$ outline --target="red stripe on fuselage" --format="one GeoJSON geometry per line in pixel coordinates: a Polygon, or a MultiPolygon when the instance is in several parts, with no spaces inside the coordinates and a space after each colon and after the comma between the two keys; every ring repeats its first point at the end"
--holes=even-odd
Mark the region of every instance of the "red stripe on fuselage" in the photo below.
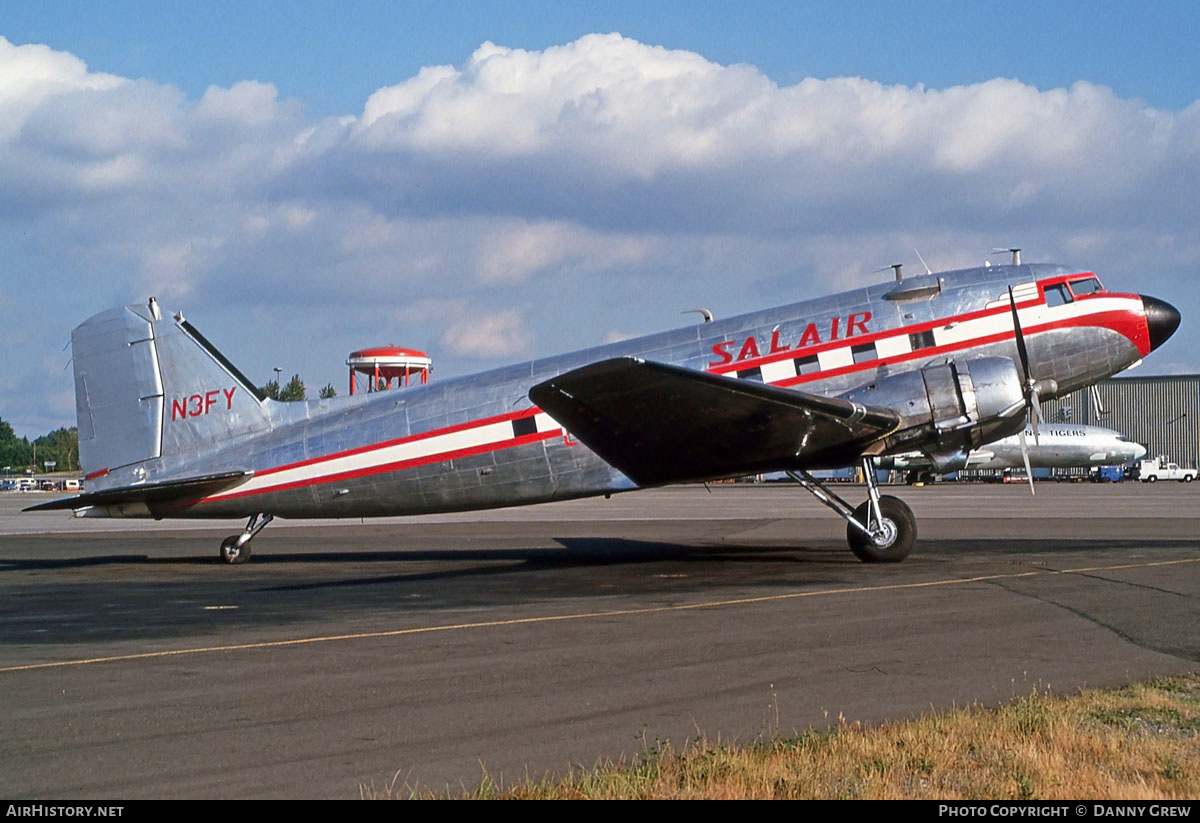
{"type": "MultiPolygon", "coordinates": [[[[1015,339],[1015,331],[1007,331],[934,347],[928,347],[907,353],[783,379],[770,385],[788,387],[888,365],[919,359],[924,359],[976,347],[1015,339]]],[[[1036,333],[1061,328],[1102,326],[1125,336],[1135,345],[1143,357],[1149,352],[1148,333],[1144,333],[1144,316],[1128,311],[1112,311],[1096,314],[1069,318],[1035,326],[1022,327],[1026,338],[1036,333]],[[1096,318],[1112,317],[1113,323],[1097,323],[1096,318]],[[1139,342],[1136,321],[1140,321],[1143,333],[1139,336],[1143,342],[1139,342]],[[1118,326],[1132,326],[1130,331],[1123,330],[1118,326]],[[1131,315],[1135,323],[1127,322],[1131,315]]],[[[946,325],[944,321],[936,325],[946,325]]]]}
{"type": "MultiPolygon", "coordinates": [[[[707,369],[710,373],[725,374],[747,370],[767,364],[817,355],[822,352],[872,343],[878,340],[910,335],[991,316],[1011,313],[1011,307],[1006,306],[977,310],[957,315],[832,341],[804,348],[795,348],[774,354],[712,366],[707,369]]],[[[1143,357],[1149,353],[1149,340],[1143,313],[1132,310],[1112,311],[1065,319],[1023,328],[1025,335],[1056,328],[1102,325],[1127,337],[1143,357]],[[1135,322],[1118,322],[1112,325],[1093,321],[1102,317],[1114,317],[1129,314],[1135,322]]],[[[882,360],[865,361],[848,366],[804,375],[802,381],[785,380],[773,385],[788,385],[851,372],[882,362],[889,363],[903,362],[914,358],[907,353],[882,360]]],[[[1004,336],[991,335],[957,343],[919,350],[911,355],[938,354],[1002,340],[1004,336]]],[[[1079,298],[1074,302],[1084,302],[1089,298],[1110,298],[1141,300],[1138,295],[1099,293],[1079,298]]],[[[1017,302],[1017,310],[1045,305],[1040,298],[1017,302]]],[[[1008,337],[1015,337],[1015,333],[1007,332],[1008,337]]]]}
{"type": "Polygon", "coordinates": [[[276,473],[332,460],[363,454],[368,452],[405,444],[487,425],[529,417],[541,412],[536,406],[521,411],[484,418],[412,435],[332,453],[263,470],[255,473],[256,478],[276,473]]]}
{"type": "MultiPolygon", "coordinates": [[[[504,441],[463,448],[405,460],[392,462],[331,474],[302,479],[267,487],[241,492],[236,491],[194,501],[182,505],[190,505],[286,491],[292,489],[352,479],[401,470],[508,448],[560,437],[562,429],[543,432],[537,432],[504,441]]],[[[450,430],[439,430],[439,435],[450,430]]],[[[490,422],[501,422],[490,418],[490,422]]],[[[455,432],[462,427],[454,427],[455,432]]]]}
{"type": "MultiPolygon", "coordinates": [[[[708,368],[710,372],[720,374],[740,371],[779,361],[811,356],[830,350],[868,344],[883,339],[918,333],[941,327],[999,314],[1008,313],[1012,310],[1007,305],[999,308],[977,310],[954,316],[941,318],[914,324],[834,340],[802,348],[792,348],[778,353],[724,363],[708,368]]],[[[1034,299],[1016,303],[1018,309],[1042,305],[1042,301],[1034,299]]]]}

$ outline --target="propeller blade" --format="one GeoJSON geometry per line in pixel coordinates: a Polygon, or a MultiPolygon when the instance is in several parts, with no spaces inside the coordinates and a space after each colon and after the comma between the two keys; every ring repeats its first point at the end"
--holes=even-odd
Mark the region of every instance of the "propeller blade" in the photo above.
{"type": "MultiPolygon", "coordinates": [[[[1015,340],[1022,369],[1024,374],[1026,390],[1025,395],[1025,401],[1028,411],[1028,421],[1034,436],[1035,444],[1040,445],[1038,426],[1040,400],[1037,389],[1037,381],[1032,377],[1027,349],[1015,302],[1013,291],[1010,284],[1008,290],[1015,334],[1015,340]]],[[[1024,454],[1024,430],[1021,434],[1024,454]]],[[[1032,491],[1032,476],[1029,477],[1032,491]]]]}
{"type": "Polygon", "coordinates": [[[1040,398],[1036,386],[1030,388],[1029,399],[1029,420],[1033,434],[1035,444],[1040,446],[1040,442],[1038,428],[1038,422],[1040,415],[1040,398]]]}
{"type": "Polygon", "coordinates": [[[1036,496],[1036,492],[1034,488],[1034,480],[1032,474],[1027,447],[1027,443],[1024,428],[1019,433],[1019,440],[1024,464],[1032,496],[1036,496]]]}
{"type": "Polygon", "coordinates": [[[1015,333],[1015,339],[1021,364],[1023,370],[1025,381],[1027,386],[1032,384],[1033,380],[1031,375],[1028,354],[1011,284],[1008,288],[1010,300],[1010,305],[1015,333]]]}

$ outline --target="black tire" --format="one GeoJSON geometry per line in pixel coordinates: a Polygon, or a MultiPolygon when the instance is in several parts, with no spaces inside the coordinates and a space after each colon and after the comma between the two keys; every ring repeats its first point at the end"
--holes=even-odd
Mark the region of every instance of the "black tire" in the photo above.
{"type": "Polygon", "coordinates": [[[238,548],[237,542],[241,535],[238,535],[231,535],[223,540],[220,547],[220,555],[222,560],[227,563],[232,565],[245,563],[249,558],[251,553],[249,542],[244,543],[238,548]]]}
{"type": "Polygon", "coordinates": [[[1146,478],[1147,482],[1153,483],[1158,479],[1156,475],[1150,475],[1146,478]]]}
{"type": "MultiPolygon", "coordinates": [[[[889,563],[900,562],[911,552],[917,536],[916,521],[911,509],[901,499],[888,495],[880,497],[880,509],[885,522],[889,522],[894,529],[894,535],[886,545],[878,545],[869,537],[852,525],[847,525],[847,540],[852,551],[862,562],[877,563],[889,563]]],[[[865,501],[854,511],[854,517],[858,522],[866,523],[868,519],[869,501],[865,501]]]]}
{"type": "Polygon", "coordinates": [[[1194,478],[1194,476],[1190,474],[1186,474],[1183,479],[1183,482],[1188,483],[1192,482],[1194,478]]]}

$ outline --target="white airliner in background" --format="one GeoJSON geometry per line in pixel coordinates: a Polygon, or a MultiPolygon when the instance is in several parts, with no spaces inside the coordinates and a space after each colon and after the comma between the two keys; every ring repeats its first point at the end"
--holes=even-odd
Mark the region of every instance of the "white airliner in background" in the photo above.
{"type": "MultiPolygon", "coordinates": [[[[1124,465],[1144,457],[1147,452],[1145,447],[1115,430],[1096,426],[1058,423],[1042,425],[1035,440],[1032,430],[1026,430],[1029,463],[1032,468],[1064,468],[1124,465]]],[[[1020,434],[1001,439],[970,451],[964,469],[1003,469],[1024,467],[1020,434]]],[[[906,471],[928,471],[932,465],[919,451],[879,461],[880,467],[906,471]]]]}

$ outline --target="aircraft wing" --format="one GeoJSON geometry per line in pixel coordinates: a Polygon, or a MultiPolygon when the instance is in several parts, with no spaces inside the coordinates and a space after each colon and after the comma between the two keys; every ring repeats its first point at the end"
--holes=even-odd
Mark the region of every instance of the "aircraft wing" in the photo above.
{"type": "Polygon", "coordinates": [[[115,505],[141,503],[152,506],[199,498],[235,485],[252,473],[243,471],[223,473],[155,483],[147,483],[103,490],[79,495],[72,498],[63,498],[28,507],[22,511],[78,509],[92,506],[115,505]]]}
{"type": "Polygon", "coordinates": [[[855,463],[865,447],[899,427],[899,416],[887,409],[634,358],[617,358],[585,366],[534,386],[528,394],[533,401],[602,458],[642,486],[697,481],[776,470],[839,467],[855,463]]]}

